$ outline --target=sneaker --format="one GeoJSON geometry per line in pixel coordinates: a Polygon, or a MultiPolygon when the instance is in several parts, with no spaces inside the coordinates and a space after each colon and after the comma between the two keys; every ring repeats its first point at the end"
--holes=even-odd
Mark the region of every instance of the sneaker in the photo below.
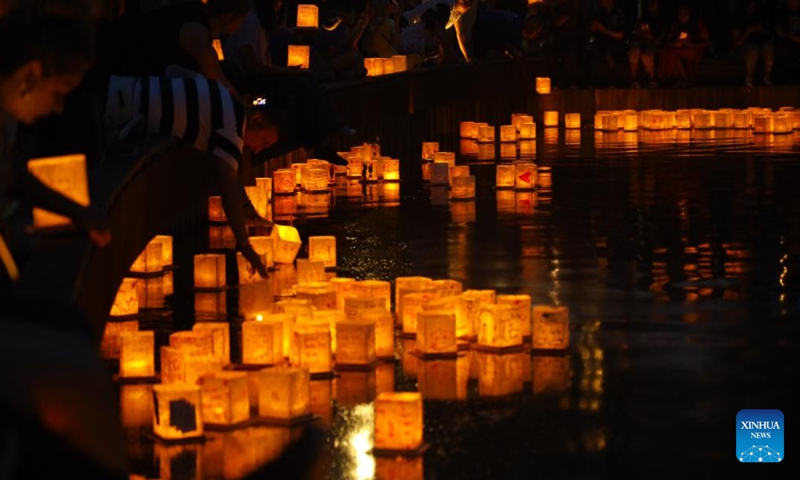
{"type": "Polygon", "coordinates": [[[766,86],[772,86],[773,84],[773,83],[769,75],[765,75],[763,79],[763,85],[766,86]]]}
{"type": "Polygon", "coordinates": [[[752,76],[746,76],[745,79],[744,85],[747,87],[752,87],[753,85],[753,80],[752,76]]]}
{"type": "Polygon", "coordinates": [[[637,81],[635,81],[631,83],[631,88],[636,89],[642,88],[639,82],[637,81]]]}

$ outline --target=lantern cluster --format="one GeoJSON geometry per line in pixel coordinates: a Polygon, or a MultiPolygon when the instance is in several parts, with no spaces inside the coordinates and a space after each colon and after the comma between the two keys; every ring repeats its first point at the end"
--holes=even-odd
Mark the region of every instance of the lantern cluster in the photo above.
{"type": "Polygon", "coordinates": [[[368,77],[372,77],[392,74],[404,72],[410,69],[409,58],[407,55],[395,55],[393,56],[384,58],[380,57],[372,57],[364,58],[364,66],[368,77]]]}

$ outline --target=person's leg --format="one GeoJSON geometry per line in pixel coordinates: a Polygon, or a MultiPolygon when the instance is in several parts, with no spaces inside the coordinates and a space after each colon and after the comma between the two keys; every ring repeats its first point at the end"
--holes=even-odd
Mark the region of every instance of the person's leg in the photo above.
{"type": "Polygon", "coordinates": [[[637,43],[631,43],[628,53],[629,68],[631,81],[631,86],[635,88],[639,88],[638,75],[638,69],[639,63],[642,58],[642,50],[637,43]]]}
{"type": "Polygon", "coordinates": [[[745,71],[745,86],[752,86],[753,82],[753,73],[758,60],[759,52],[759,46],[748,43],[741,47],[740,53],[745,71]]]}
{"type": "Polygon", "coordinates": [[[760,46],[762,63],[764,71],[763,84],[768,86],[772,84],[772,70],[774,63],[774,59],[775,55],[774,46],[771,40],[763,42],[760,46]]]}
{"type": "Polygon", "coordinates": [[[649,47],[644,49],[641,56],[641,61],[645,72],[649,79],[649,85],[651,88],[656,86],[655,79],[656,78],[655,71],[655,56],[656,52],[654,47],[649,47]]]}

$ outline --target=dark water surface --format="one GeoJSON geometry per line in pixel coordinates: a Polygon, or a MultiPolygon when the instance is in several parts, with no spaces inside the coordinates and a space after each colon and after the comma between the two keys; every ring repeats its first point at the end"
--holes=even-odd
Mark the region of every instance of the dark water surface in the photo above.
{"type": "MultiPolygon", "coordinates": [[[[799,396],[792,391],[798,367],[798,287],[800,283],[800,135],[767,137],[733,131],[615,134],[563,131],[540,132],[537,143],[495,147],[457,158],[476,176],[477,198],[473,201],[448,201],[447,192],[419,183],[418,142],[383,153],[403,159],[402,192],[379,185],[342,184],[334,190],[330,208],[310,212],[300,204],[289,216],[275,205],[275,221],[295,224],[303,235],[337,235],[340,277],[389,279],[411,275],[457,279],[467,288],[530,294],[534,304],[561,304],[570,308],[571,346],[566,354],[550,356],[526,353],[503,355],[470,352],[457,360],[422,360],[407,354],[414,341],[398,339],[397,364],[386,364],[368,372],[344,372],[333,380],[313,380],[314,411],[329,430],[329,447],[318,478],[365,480],[374,478],[397,479],[662,478],[676,473],[691,478],[716,472],[758,474],[784,479],[796,461],[793,436],[799,396]],[[390,390],[423,392],[427,451],[417,459],[376,459],[369,452],[375,393],[390,390]],[[781,408],[788,422],[786,462],[766,467],[740,465],[735,452],[736,413],[743,408],[781,408]],[[495,189],[495,164],[512,158],[531,158],[539,165],[542,185],[537,192],[500,192],[495,189]]],[[[235,478],[275,456],[298,434],[297,428],[261,427],[211,434],[204,445],[166,446],[149,442],[136,428],[136,407],[145,426],[149,417],[141,402],[124,400],[145,394],[140,386],[124,386],[123,418],[130,427],[130,450],[140,472],[149,478],[235,478]]],[[[442,142],[442,150],[475,151],[477,146],[452,139],[428,138],[442,142]]],[[[176,315],[175,323],[156,325],[163,334],[192,322],[176,315]]]]}

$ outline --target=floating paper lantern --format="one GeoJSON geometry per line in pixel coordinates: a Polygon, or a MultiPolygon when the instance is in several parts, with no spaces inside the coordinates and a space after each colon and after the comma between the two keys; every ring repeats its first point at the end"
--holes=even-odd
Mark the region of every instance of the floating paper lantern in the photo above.
{"type": "Polygon", "coordinates": [[[154,331],[138,331],[136,332],[127,332],[121,333],[119,337],[120,353],[120,359],[119,374],[120,378],[141,378],[152,377],[155,375],[154,354],[154,331]]]}
{"type": "Polygon", "coordinates": [[[261,189],[264,193],[269,203],[272,200],[273,188],[273,177],[256,177],[255,179],[257,187],[261,189]]]}
{"type": "Polygon", "coordinates": [[[295,182],[296,186],[302,186],[302,178],[304,170],[308,167],[308,163],[293,163],[290,165],[292,170],[295,174],[295,182]]]}
{"type": "Polygon", "coordinates": [[[436,186],[440,185],[444,185],[449,186],[450,180],[451,167],[449,164],[440,162],[435,162],[431,164],[431,176],[430,180],[432,185],[436,186]]]}
{"type": "Polygon", "coordinates": [[[545,127],[558,127],[559,123],[559,111],[545,111],[543,117],[543,122],[545,127]]]}
{"type": "Polygon", "coordinates": [[[394,62],[393,58],[380,58],[380,59],[376,61],[379,61],[383,63],[384,74],[386,74],[386,75],[395,73],[394,66],[394,62]]]}
{"type": "Polygon", "coordinates": [[[275,224],[272,228],[271,235],[274,241],[275,262],[282,264],[289,264],[293,263],[302,244],[298,230],[292,226],[275,224]]]}
{"type": "Polygon", "coordinates": [[[364,58],[363,60],[365,69],[368,77],[372,77],[376,76],[383,75],[383,63],[380,59],[376,58],[364,58]]]}
{"type": "Polygon", "coordinates": [[[480,125],[478,128],[478,132],[477,141],[480,143],[491,143],[495,142],[495,127],[491,125],[480,125]]]}
{"type": "Polygon", "coordinates": [[[335,286],[329,282],[315,281],[313,282],[301,283],[297,285],[296,290],[297,299],[303,299],[310,300],[314,308],[321,310],[335,310],[337,306],[337,300],[335,286]]]}
{"type": "Polygon", "coordinates": [[[364,158],[360,156],[350,156],[347,160],[347,177],[355,179],[360,178],[363,170],[364,158]]]}
{"type": "Polygon", "coordinates": [[[195,302],[194,309],[196,314],[223,315],[227,313],[227,298],[226,291],[222,290],[223,291],[199,291],[195,292],[195,302]]]}
{"type": "Polygon", "coordinates": [[[505,159],[512,159],[516,158],[517,154],[517,148],[516,144],[512,143],[500,143],[500,158],[505,159]]]}
{"type": "Polygon", "coordinates": [[[753,116],[753,132],[756,134],[766,134],[774,132],[774,117],[771,115],[762,114],[758,114],[753,116]]]}
{"type": "Polygon", "coordinates": [[[515,163],[515,189],[520,190],[530,190],[536,188],[537,178],[537,164],[526,162],[515,163]]]}
{"type": "Polygon", "coordinates": [[[169,345],[182,351],[192,356],[202,356],[213,357],[214,351],[214,346],[213,337],[209,332],[197,331],[178,331],[170,334],[169,339],[169,345]]]}
{"type": "Polygon", "coordinates": [[[276,274],[274,282],[270,279],[239,286],[239,290],[237,310],[238,315],[246,320],[251,320],[260,314],[273,312],[274,306],[274,297],[275,283],[278,279],[276,274]]]}
{"type": "Polygon", "coordinates": [[[357,320],[361,312],[367,310],[381,307],[385,307],[385,300],[379,297],[347,296],[344,301],[344,313],[346,318],[352,321],[357,320]]]}
{"type": "Polygon", "coordinates": [[[519,132],[522,124],[535,123],[533,118],[531,115],[523,114],[512,114],[511,119],[511,124],[515,126],[519,132]]]}
{"type": "MultiPolygon", "coordinates": [[[[239,284],[243,285],[255,283],[265,280],[244,256],[241,252],[236,252],[236,258],[239,280],[239,284]]],[[[259,258],[266,267],[268,259],[266,255],[258,254],[259,258]]]]}
{"type": "Polygon", "coordinates": [[[309,69],[310,47],[305,45],[288,45],[288,54],[287,67],[299,67],[302,69],[309,69]]]}
{"type": "Polygon", "coordinates": [[[602,131],[611,132],[615,132],[620,129],[619,116],[611,114],[604,114],[599,116],[602,123],[601,128],[602,131]]]}
{"type": "MultiPolygon", "coordinates": [[[[57,157],[34,159],[27,162],[27,168],[30,173],[46,186],[82,206],[89,206],[90,201],[86,168],[86,157],[82,154],[77,154],[57,157]]],[[[70,219],[43,209],[34,207],[33,212],[33,224],[35,228],[43,228],[67,225],[71,223],[70,219]]]]}
{"type": "Polygon", "coordinates": [[[395,278],[394,299],[395,310],[398,314],[398,317],[401,317],[402,303],[402,296],[413,291],[436,289],[432,279],[428,277],[416,276],[409,276],[407,277],[399,277],[395,278]]]}
{"type": "Polygon", "coordinates": [[[473,325],[467,313],[466,303],[461,295],[449,295],[434,299],[421,306],[424,312],[440,312],[454,315],[455,321],[455,333],[458,338],[465,338],[473,336],[473,325]]]}
{"type": "Polygon", "coordinates": [[[477,139],[478,133],[478,127],[476,122],[468,121],[461,121],[460,124],[460,137],[470,139],[477,139]]]}
{"type": "Polygon", "coordinates": [[[296,173],[290,169],[278,169],[273,172],[273,181],[274,193],[278,195],[285,194],[294,194],[296,187],[296,173]]]}
{"type": "Polygon", "coordinates": [[[399,159],[388,159],[384,161],[383,168],[383,180],[387,182],[396,182],[400,180],[400,163],[399,159]]]}
{"type": "Polygon", "coordinates": [[[696,112],[694,115],[694,120],[693,127],[698,130],[703,129],[709,129],[714,128],[714,121],[715,117],[713,112],[702,111],[704,112],[696,112]]]}
{"type": "Polygon", "coordinates": [[[137,287],[137,279],[133,278],[124,278],[121,283],[117,291],[110,313],[110,317],[125,317],[139,314],[139,307],[137,287]]]}
{"type": "Polygon", "coordinates": [[[209,248],[216,250],[234,250],[236,247],[236,239],[230,226],[226,225],[220,226],[209,226],[209,248]]]}
{"type": "Polygon", "coordinates": [[[536,138],[536,124],[532,122],[527,123],[523,123],[519,125],[519,140],[532,140],[536,138]]]}
{"type": "Polygon", "coordinates": [[[531,337],[531,312],[532,308],[531,303],[531,297],[526,294],[519,294],[517,295],[497,295],[497,304],[506,305],[511,305],[513,308],[513,315],[519,318],[523,337],[531,337]]]}
{"type": "Polygon", "coordinates": [[[393,66],[393,72],[396,73],[404,72],[408,70],[408,57],[405,55],[392,55],[391,59],[393,66]]]}
{"type": "Polygon", "coordinates": [[[360,297],[379,298],[383,299],[387,310],[391,308],[391,282],[371,279],[357,282],[352,286],[352,295],[355,297],[360,297]]]}
{"type": "Polygon", "coordinates": [[[149,274],[158,273],[163,271],[164,262],[163,249],[163,244],[159,241],[154,239],[149,242],[134,262],[130,270],[132,273],[149,274]]]}
{"type": "Polygon", "coordinates": [[[635,113],[627,113],[624,117],[624,131],[629,132],[637,131],[639,127],[639,115],[635,113]]]}
{"type": "Polygon", "coordinates": [[[779,114],[773,114],[773,133],[778,134],[785,134],[792,133],[793,129],[792,122],[790,116],[784,113],[779,114]]]}
{"type": "Polygon", "coordinates": [[[226,283],[225,254],[196,254],[194,257],[194,286],[197,288],[218,289],[224,287],[226,283]]]}
{"type": "Polygon", "coordinates": [[[369,322],[344,320],[340,322],[336,325],[336,337],[337,341],[336,366],[367,366],[373,363],[376,359],[375,347],[376,345],[375,324],[369,322]]]}
{"type": "Polygon", "coordinates": [[[456,319],[454,313],[434,311],[428,311],[422,310],[417,315],[416,340],[416,347],[418,352],[426,355],[457,354],[456,331],[456,319]]]}
{"type": "Polygon", "coordinates": [[[422,446],[423,438],[423,407],[421,394],[417,392],[385,392],[377,395],[375,402],[375,418],[374,445],[376,450],[416,450],[422,446]]]}
{"type": "Polygon", "coordinates": [[[569,344],[569,313],[567,307],[561,306],[540,306],[533,307],[532,336],[532,349],[555,350],[564,350],[568,348],[569,344]]]}
{"type": "Polygon", "coordinates": [[[501,125],[500,128],[500,142],[517,142],[517,130],[516,126],[512,125],[501,125]]]}
{"type": "Polygon", "coordinates": [[[533,393],[556,392],[564,392],[568,390],[570,385],[570,355],[559,356],[549,355],[534,355],[532,358],[532,387],[533,393]]]}
{"type": "Polygon", "coordinates": [[[119,359],[120,355],[120,335],[125,332],[135,332],[139,331],[139,324],[138,320],[115,321],[114,320],[106,322],[101,342],[100,352],[103,358],[108,359],[119,359]]]}
{"type": "Polygon", "coordinates": [[[537,93],[542,94],[551,94],[551,79],[548,77],[536,77],[536,89],[537,93]]]}
{"type": "Polygon", "coordinates": [[[325,265],[323,261],[315,261],[307,259],[297,259],[296,263],[297,275],[297,281],[298,285],[314,282],[325,282],[327,279],[325,271],[325,265]]]}
{"type": "Polygon", "coordinates": [[[481,307],[479,314],[478,345],[493,348],[504,348],[522,346],[523,342],[522,329],[521,323],[519,317],[515,315],[514,308],[510,305],[485,305],[481,307]]]}
{"type": "Polygon", "coordinates": [[[294,332],[293,342],[291,346],[291,359],[292,365],[308,368],[311,374],[327,373],[332,371],[332,357],[331,334],[329,326],[313,325],[295,325],[294,332]]]}
{"type": "Polygon", "coordinates": [[[200,387],[194,385],[172,384],[160,384],[153,386],[153,392],[155,396],[155,405],[153,419],[153,431],[156,436],[166,440],[181,440],[202,437],[204,432],[201,412],[200,387]]]}
{"type": "Polygon", "coordinates": [[[733,116],[731,111],[720,110],[714,113],[714,118],[713,120],[715,128],[720,129],[729,129],[733,127],[733,116]]]}
{"type": "Polygon", "coordinates": [[[273,365],[282,362],[284,358],[283,351],[283,320],[257,320],[255,321],[247,321],[242,323],[242,363],[246,365],[273,365]]]}
{"type": "Polygon", "coordinates": [[[270,419],[291,420],[305,417],[310,414],[310,373],[308,369],[295,367],[271,367],[260,370],[257,377],[259,389],[259,406],[258,410],[259,416],[270,419]]]}
{"type": "Polygon", "coordinates": [[[138,299],[140,309],[164,309],[164,276],[143,278],[136,283],[138,299]]]}
{"type": "Polygon", "coordinates": [[[332,236],[309,236],[309,260],[323,262],[324,268],[335,268],[337,264],[336,251],[336,237],[332,236]]]}
{"type": "Polygon", "coordinates": [[[268,219],[270,214],[269,201],[265,191],[261,188],[257,186],[245,186],[245,192],[248,199],[256,212],[261,218],[268,219]]]}
{"type": "Polygon", "coordinates": [[[581,121],[579,113],[567,113],[564,115],[565,127],[567,129],[577,129],[581,128],[581,121]]]}
{"type": "Polygon", "coordinates": [[[300,28],[318,28],[318,23],[319,11],[317,5],[302,4],[297,5],[297,17],[296,26],[300,28]]]}
{"type": "Polygon", "coordinates": [[[246,372],[226,371],[202,376],[199,381],[201,392],[202,416],[204,425],[222,425],[226,426],[240,424],[250,419],[250,406],[248,376],[246,372]]]}
{"type": "Polygon", "coordinates": [[[683,130],[689,130],[692,126],[692,116],[690,112],[680,112],[675,114],[676,124],[676,128],[683,130]]]}
{"type": "Polygon", "coordinates": [[[301,186],[304,191],[310,192],[327,191],[329,182],[329,169],[320,167],[308,166],[302,169],[301,186]]]}
{"type": "Polygon", "coordinates": [[[221,196],[210,196],[208,199],[208,218],[209,222],[216,223],[223,223],[227,222],[227,220],[224,209],[221,196]]]}
{"type": "Polygon", "coordinates": [[[752,125],[752,116],[750,112],[746,111],[738,111],[733,114],[733,127],[737,129],[750,129],[752,125]]]}
{"type": "Polygon", "coordinates": [[[433,158],[434,163],[443,163],[449,166],[455,166],[456,160],[456,156],[454,152],[447,152],[439,151],[434,153],[434,160],[433,158]]]}
{"type": "Polygon", "coordinates": [[[345,299],[351,296],[356,281],[352,278],[342,277],[336,277],[330,280],[330,283],[333,284],[336,292],[337,306],[337,310],[341,312],[345,312],[345,299]]]}
{"type": "Polygon", "coordinates": [[[475,199],[475,177],[470,175],[471,176],[460,176],[451,178],[451,199],[458,200],[475,199]]]}
{"type": "Polygon", "coordinates": [[[433,280],[433,285],[440,297],[456,296],[461,294],[463,290],[463,284],[459,281],[451,279],[441,279],[437,280],[433,280]]]}
{"type": "Polygon", "coordinates": [[[423,480],[424,476],[424,456],[407,457],[396,456],[378,456],[375,460],[375,478],[386,479],[419,480],[423,480]]]}
{"type": "Polygon", "coordinates": [[[120,403],[121,423],[124,428],[129,428],[138,430],[144,427],[149,427],[152,423],[154,406],[153,401],[154,397],[151,384],[147,383],[120,384],[120,403]]]}
{"type": "Polygon", "coordinates": [[[403,295],[401,292],[401,314],[400,318],[402,326],[402,332],[406,335],[412,335],[416,334],[417,326],[417,315],[422,309],[422,305],[438,297],[438,291],[433,287],[422,290],[413,291],[403,295]]]}
{"type": "Polygon", "coordinates": [[[374,307],[359,310],[356,317],[358,321],[374,324],[375,330],[374,335],[375,337],[375,356],[379,358],[394,358],[394,320],[388,309],[383,307],[374,307]]]}
{"type": "Polygon", "coordinates": [[[222,371],[222,364],[215,361],[212,357],[205,355],[195,355],[183,349],[169,346],[162,346],[160,350],[161,372],[161,380],[163,384],[178,383],[182,383],[191,385],[195,385],[200,377],[207,374],[222,371]]]}
{"type": "Polygon", "coordinates": [[[230,364],[230,326],[228,322],[198,322],[193,325],[192,331],[201,334],[210,335],[212,340],[212,351],[211,356],[217,361],[224,365],[230,364]]]}
{"type": "Polygon", "coordinates": [[[422,142],[422,149],[421,158],[424,160],[428,160],[432,161],[434,159],[435,153],[439,151],[440,147],[439,142],[422,142]]]}

